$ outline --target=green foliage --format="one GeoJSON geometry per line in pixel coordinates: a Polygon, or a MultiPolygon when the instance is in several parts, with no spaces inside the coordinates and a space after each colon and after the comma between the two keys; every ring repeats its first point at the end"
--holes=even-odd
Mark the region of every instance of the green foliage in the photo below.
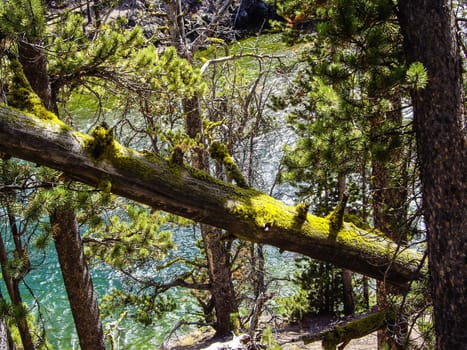
{"type": "Polygon", "coordinates": [[[280,297],[276,299],[277,306],[280,313],[289,320],[293,322],[298,321],[302,319],[307,315],[309,311],[308,292],[301,287],[297,292],[290,296],[286,297],[280,297]]]}
{"type": "Polygon", "coordinates": [[[47,175],[51,176],[47,178],[52,182],[57,172],[33,166],[28,162],[11,159],[9,160],[0,160],[0,183],[11,189],[0,192],[0,203],[5,211],[9,213],[9,219],[2,223],[6,229],[3,233],[5,242],[8,242],[8,256],[4,266],[8,271],[11,277],[21,280],[35,267],[38,255],[43,256],[50,241],[49,231],[43,229],[44,209],[46,203],[43,193],[47,192],[42,187],[46,182],[47,175]]]}
{"type": "Polygon", "coordinates": [[[306,314],[315,314],[313,315],[326,314],[337,315],[341,313],[343,308],[342,289],[342,270],[331,265],[319,262],[306,258],[296,260],[298,269],[296,273],[295,278],[301,289],[305,291],[307,299],[307,310],[306,314]]]}
{"type": "Polygon", "coordinates": [[[281,350],[281,346],[277,344],[273,336],[272,329],[270,325],[267,325],[265,329],[263,331],[261,337],[260,344],[264,345],[267,349],[272,350],[281,350]]]}
{"type": "MultiPolygon", "coordinates": [[[[396,24],[392,7],[388,1],[335,1],[304,2],[303,6],[309,6],[308,16],[316,22],[317,34],[309,38],[302,55],[303,68],[299,70],[294,83],[287,93],[272,100],[278,109],[291,106],[288,123],[298,136],[296,143],[285,148],[284,167],[279,180],[291,183],[299,189],[298,195],[311,199],[317,205],[313,210],[320,215],[325,215],[336,205],[338,180],[344,178],[351,187],[361,182],[370,182],[365,178],[370,160],[386,162],[392,170],[390,163],[395,154],[403,154],[402,146],[410,145],[409,131],[410,121],[401,119],[400,102],[407,92],[408,80],[418,80],[423,74],[409,72],[403,60],[401,35],[396,24]],[[400,119],[396,120],[393,116],[398,110],[400,119]]],[[[367,208],[358,207],[368,201],[361,195],[367,196],[365,187],[361,187],[349,197],[348,210],[354,213],[367,212],[367,208]]],[[[395,186],[400,186],[395,177],[395,186]]],[[[296,11],[293,6],[289,11],[296,11]]]]}
{"type": "Polygon", "coordinates": [[[315,13],[318,1],[310,0],[305,1],[295,0],[281,0],[274,2],[277,7],[277,12],[281,17],[285,19],[285,23],[281,21],[272,21],[271,27],[276,30],[280,30],[283,34],[284,41],[290,44],[307,40],[307,36],[310,32],[310,28],[313,28],[315,13]]]}
{"type": "Polygon", "coordinates": [[[28,327],[31,332],[35,346],[35,349],[40,350],[47,350],[52,348],[47,339],[44,330],[40,328],[38,323],[33,314],[28,309],[27,305],[23,304],[16,306],[7,303],[2,299],[0,299],[0,313],[6,321],[14,344],[15,344],[17,349],[23,349],[18,345],[23,343],[22,342],[17,323],[20,322],[27,323],[28,327]]]}
{"type": "Polygon", "coordinates": [[[14,250],[12,254],[6,263],[6,268],[11,276],[16,279],[21,279],[29,272],[30,266],[30,262],[29,257],[26,251],[14,250]]]}
{"type": "Polygon", "coordinates": [[[46,30],[45,7],[42,0],[8,0],[0,2],[0,37],[18,37],[25,34],[29,41],[34,41],[40,39],[46,30]]]}
{"type": "Polygon", "coordinates": [[[44,231],[38,234],[35,239],[33,243],[34,247],[39,250],[41,251],[45,251],[48,247],[51,241],[51,237],[47,231],[45,229],[44,231]]]}
{"type": "Polygon", "coordinates": [[[28,314],[29,314],[27,305],[25,304],[22,304],[18,305],[12,306],[12,316],[16,321],[17,322],[25,321],[27,318],[28,314]]]}
{"type": "MultiPolygon", "coordinates": [[[[301,320],[306,316],[313,315],[333,315],[340,316],[343,311],[342,276],[342,270],[331,265],[307,258],[301,258],[296,260],[296,264],[297,268],[294,274],[293,279],[298,287],[297,291],[290,296],[278,298],[276,299],[278,311],[289,320],[293,322],[301,320]]],[[[357,298],[355,309],[364,311],[366,309],[363,304],[364,301],[357,298]]]]}
{"type": "Polygon", "coordinates": [[[411,88],[415,90],[422,89],[425,87],[428,82],[428,75],[426,69],[421,62],[415,62],[410,65],[410,66],[408,70],[407,69],[406,78],[407,82],[411,88]]]}
{"type": "Polygon", "coordinates": [[[130,317],[147,326],[152,324],[162,317],[164,313],[172,311],[176,308],[175,300],[170,296],[164,293],[164,287],[159,287],[159,283],[154,281],[155,276],[164,259],[169,252],[175,248],[170,231],[161,229],[161,225],[166,227],[171,216],[158,213],[136,205],[127,204],[124,212],[117,210],[117,214],[108,217],[105,221],[95,222],[91,225],[83,238],[87,243],[85,249],[86,255],[96,264],[104,263],[112,268],[123,272],[125,276],[132,276],[127,281],[123,280],[121,289],[114,289],[102,298],[100,307],[104,317],[111,317],[121,314],[123,318],[130,317]]]}
{"type": "Polygon", "coordinates": [[[94,36],[84,32],[84,19],[79,13],[71,12],[63,15],[62,19],[51,29],[52,35],[50,39],[50,51],[55,54],[49,56],[49,73],[53,76],[61,77],[62,79],[81,78],[84,76],[93,74],[97,75],[101,74],[105,75],[105,70],[115,65],[122,64],[122,60],[136,54],[135,50],[142,47],[144,40],[143,34],[141,28],[137,27],[131,30],[125,30],[122,23],[104,24],[94,36]],[[102,72],[97,71],[98,67],[102,72]]]}
{"type": "Polygon", "coordinates": [[[176,301],[171,297],[163,294],[159,295],[155,294],[151,295],[145,294],[144,295],[132,293],[114,289],[108,294],[103,297],[100,307],[102,313],[104,317],[109,317],[119,311],[125,310],[125,314],[146,326],[152,325],[164,315],[164,313],[172,311],[176,308],[176,301]]]}
{"type": "Polygon", "coordinates": [[[125,215],[114,215],[109,218],[108,222],[101,222],[89,229],[85,237],[91,237],[95,238],[97,243],[87,248],[87,252],[96,258],[106,263],[119,269],[126,269],[130,271],[152,260],[161,260],[171,249],[175,248],[170,231],[160,230],[160,225],[167,223],[167,217],[156,213],[151,214],[149,210],[133,205],[128,204],[125,209],[125,215]]]}
{"type": "Polygon", "coordinates": [[[83,31],[83,17],[77,13],[68,13],[52,30],[53,35],[50,44],[50,50],[55,53],[49,58],[49,70],[51,75],[60,77],[68,84],[85,79],[92,81],[92,77],[97,77],[111,83],[120,82],[120,87],[125,86],[131,91],[137,89],[161,93],[169,92],[179,96],[188,96],[193,94],[195,90],[203,89],[199,75],[187,61],[178,57],[175,49],[170,47],[159,53],[157,48],[145,39],[141,27],[136,27],[130,30],[125,28],[124,23],[116,22],[101,26],[93,37],[83,31]]]}

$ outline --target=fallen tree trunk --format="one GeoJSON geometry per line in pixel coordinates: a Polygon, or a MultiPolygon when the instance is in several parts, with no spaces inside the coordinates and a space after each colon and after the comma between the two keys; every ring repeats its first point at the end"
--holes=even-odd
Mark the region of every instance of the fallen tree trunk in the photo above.
{"type": "Polygon", "coordinates": [[[62,171],[70,178],[92,186],[109,188],[112,193],[203,223],[225,229],[242,239],[272,245],[285,250],[297,252],[319,260],[324,261],[379,279],[384,279],[391,284],[404,287],[407,282],[417,277],[417,268],[421,258],[419,254],[409,249],[402,249],[393,242],[380,235],[362,230],[346,222],[338,232],[330,228],[329,220],[304,213],[301,206],[289,206],[254,189],[246,189],[222,182],[188,166],[164,160],[153,154],[145,154],[126,148],[111,140],[96,133],[92,136],[76,132],[57,120],[44,120],[4,107],[0,107],[0,151],[5,154],[34,162],[62,171]]]}
{"type": "Polygon", "coordinates": [[[379,311],[379,312],[363,315],[356,319],[341,323],[330,328],[322,331],[319,333],[306,335],[301,338],[304,342],[304,344],[309,344],[321,340],[323,349],[327,350],[344,349],[345,347],[351,340],[360,338],[381,329],[394,322],[394,315],[388,311],[379,311]]]}

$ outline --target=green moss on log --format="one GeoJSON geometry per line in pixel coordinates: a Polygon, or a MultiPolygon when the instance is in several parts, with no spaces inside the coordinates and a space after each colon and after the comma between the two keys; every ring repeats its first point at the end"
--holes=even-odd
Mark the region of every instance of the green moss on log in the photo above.
{"type": "Polygon", "coordinates": [[[98,186],[98,189],[107,194],[110,194],[112,186],[112,184],[110,178],[106,177],[100,179],[97,188],[98,186]]]}
{"type": "Polygon", "coordinates": [[[255,190],[236,190],[237,200],[229,200],[226,204],[233,214],[255,225],[251,229],[261,229],[267,232],[281,230],[292,230],[303,231],[310,236],[317,237],[324,239],[326,238],[329,226],[327,219],[307,214],[305,220],[303,216],[297,215],[296,207],[287,205],[267,195],[255,190]]]}
{"type": "Polygon", "coordinates": [[[336,349],[337,345],[343,343],[348,343],[350,340],[359,338],[367,335],[379,329],[384,328],[389,320],[393,318],[391,313],[382,311],[354,321],[352,321],[343,326],[335,326],[332,330],[325,332],[322,341],[322,345],[325,350],[332,350],[336,349]]]}
{"type": "Polygon", "coordinates": [[[104,125],[99,125],[91,131],[92,139],[88,141],[87,147],[86,147],[92,158],[98,161],[102,159],[105,154],[115,154],[116,148],[114,142],[113,134],[112,130],[104,125]]]}
{"type": "Polygon", "coordinates": [[[10,68],[13,74],[13,76],[10,87],[10,91],[7,98],[9,106],[13,107],[21,111],[30,113],[43,120],[59,123],[64,127],[66,127],[64,123],[60,121],[56,115],[45,108],[40,99],[33,90],[23,71],[23,67],[19,61],[15,59],[10,62],[10,68]]]}
{"type": "Polygon", "coordinates": [[[344,217],[345,207],[347,202],[348,196],[347,194],[344,194],[342,200],[339,202],[334,211],[332,211],[328,217],[329,218],[330,228],[330,237],[336,237],[339,231],[342,229],[344,221],[344,217]]]}
{"type": "Polygon", "coordinates": [[[212,158],[216,160],[224,166],[226,173],[229,178],[233,179],[238,186],[243,188],[247,188],[249,187],[247,182],[243,176],[237,165],[228,151],[226,146],[219,142],[213,142],[210,147],[209,150],[212,158]]]}

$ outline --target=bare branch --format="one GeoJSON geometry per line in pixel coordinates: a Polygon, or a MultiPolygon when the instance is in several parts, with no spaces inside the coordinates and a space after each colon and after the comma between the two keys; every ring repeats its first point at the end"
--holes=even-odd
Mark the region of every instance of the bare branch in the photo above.
{"type": "Polygon", "coordinates": [[[200,70],[200,73],[203,74],[207,69],[210,65],[224,62],[231,61],[247,57],[250,57],[260,59],[277,59],[279,60],[286,57],[285,55],[277,55],[259,54],[247,53],[243,53],[241,54],[237,54],[218,58],[212,59],[209,60],[204,63],[200,70]]]}

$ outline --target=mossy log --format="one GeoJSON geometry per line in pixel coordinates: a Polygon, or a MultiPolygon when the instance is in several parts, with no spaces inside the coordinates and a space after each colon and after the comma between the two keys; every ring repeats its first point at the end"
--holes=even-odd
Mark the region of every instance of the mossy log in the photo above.
{"type": "Polygon", "coordinates": [[[113,140],[103,145],[96,145],[99,139],[75,131],[58,121],[45,120],[2,106],[0,110],[0,152],[65,172],[69,178],[97,187],[104,179],[111,182],[110,191],[115,194],[206,224],[226,229],[242,239],[272,245],[282,249],[295,252],[379,279],[384,279],[391,284],[403,287],[409,281],[417,277],[417,267],[421,259],[421,255],[410,249],[401,249],[394,243],[381,235],[363,230],[346,222],[337,234],[330,234],[329,218],[323,218],[297,212],[296,207],[287,205],[257,190],[243,188],[223,182],[186,165],[181,165],[123,147],[113,140]],[[92,151],[102,146],[98,159],[93,158],[92,151]]]}
{"type": "Polygon", "coordinates": [[[306,345],[321,340],[323,349],[328,350],[342,349],[353,339],[358,339],[385,327],[389,322],[393,322],[393,317],[391,312],[379,311],[339,325],[333,327],[316,334],[307,335],[301,338],[306,345]]]}

